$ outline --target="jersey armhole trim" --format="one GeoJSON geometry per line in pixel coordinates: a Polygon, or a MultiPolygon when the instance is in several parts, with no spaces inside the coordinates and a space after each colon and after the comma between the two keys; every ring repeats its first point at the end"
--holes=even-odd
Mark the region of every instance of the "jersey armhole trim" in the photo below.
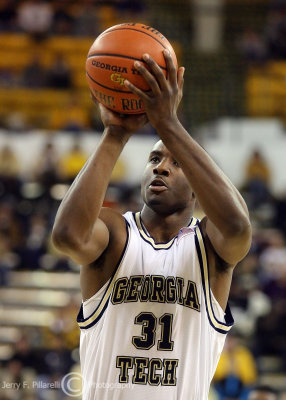
{"type": "Polygon", "coordinates": [[[82,329],[87,329],[91,327],[97,323],[102,316],[107,307],[109,300],[113,287],[113,285],[117,277],[122,262],[124,258],[128,248],[130,240],[130,227],[129,223],[125,218],[127,238],[125,245],[122,253],[118,263],[113,274],[110,279],[105,291],[98,305],[91,315],[85,318],[83,314],[83,305],[81,305],[79,312],[77,316],[77,322],[81,330],[82,329]]]}
{"type": "Polygon", "coordinates": [[[230,330],[234,323],[234,322],[228,302],[225,311],[225,322],[220,321],[217,319],[213,309],[211,298],[211,292],[209,278],[209,273],[207,255],[205,248],[204,240],[198,223],[196,230],[195,241],[199,262],[201,273],[203,290],[205,298],[206,308],[207,313],[209,321],[212,327],[217,331],[223,334],[227,334],[230,330]]]}

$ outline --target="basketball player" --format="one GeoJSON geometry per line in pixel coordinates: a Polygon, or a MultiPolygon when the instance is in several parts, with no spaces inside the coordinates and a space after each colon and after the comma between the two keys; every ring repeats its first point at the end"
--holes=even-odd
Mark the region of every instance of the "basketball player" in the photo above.
{"type": "Polygon", "coordinates": [[[187,133],[178,120],[177,111],[182,95],[184,68],[176,70],[169,53],[164,51],[168,72],[167,80],[159,67],[147,54],[143,56],[151,71],[136,61],[135,66],[152,90],[145,94],[126,80],[125,85],[145,103],[146,115],[122,117],[100,106],[101,116],[105,129],[100,143],[62,201],[56,217],[53,233],[53,240],[57,248],[81,265],[81,286],[83,302],[77,319],[81,332],[80,352],[83,381],[83,400],[131,400],[206,400],[227,332],[232,328],[233,320],[227,303],[234,265],[248,253],[251,239],[251,230],[247,208],[239,192],[197,142],[187,133]],[[128,212],[123,216],[114,210],[102,207],[111,172],[128,139],[146,122],[146,116],[161,138],[150,153],[142,180],[142,194],[144,205],[140,213],[128,212]],[[207,216],[200,221],[192,216],[196,198],[207,216]]]}
{"type": "Polygon", "coordinates": [[[277,391],[272,388],[268,386],[260,385],[262,386],[257,386],[251,390],[250,394],[249,392],[248,400],[277,400],[278,398],[278,396],[277,391]]]}

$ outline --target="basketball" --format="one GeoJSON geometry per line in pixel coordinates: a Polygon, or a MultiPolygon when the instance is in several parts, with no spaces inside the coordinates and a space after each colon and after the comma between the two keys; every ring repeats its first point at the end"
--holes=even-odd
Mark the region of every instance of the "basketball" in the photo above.
{"type": "Polygon", "coordinates": [[[144,91],[150,90],[149,86],[134,67],[134,62],[137,60],[143,63],[147,68],[147,64],[143,62],[142,57],[144,53],[148,53],[158,64],[166,76],[167,70],[163,50],[165,49],[169,50],[176,67],[178,67],[176,55],[169,41],[157,30],[149,26],[139,23],[126,23],[113,26],[101,33],[94,42],[89,50],[86,62],[86,74],[89,87],[93,95],[97,100],[108,108],[116,112],[123,114],[139,114],[144,113],[144,106],[141,100],[124,86],[124,80],[127,79],[139,88],[144,91]]]}

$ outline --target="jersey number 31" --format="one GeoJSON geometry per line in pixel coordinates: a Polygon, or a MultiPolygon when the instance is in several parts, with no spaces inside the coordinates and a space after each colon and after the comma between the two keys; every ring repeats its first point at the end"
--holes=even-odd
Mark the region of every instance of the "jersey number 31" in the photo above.
{"type": "Polygon", "coordinates": [[[156,331],[158,320],[161,327],[161,337],[157,344],[157,350],[172,351],[174,343],[171,339],[172,334],[172,330],[173,314],[164,313],[161,317],[157,319],[153,313],[149,312],[142,312],[136,316],[134,323],[142,326],[141,336],[132,336],[132,342],[135,347],[139,349],[144,349],[148,350],[155,345],[156,331]]]}

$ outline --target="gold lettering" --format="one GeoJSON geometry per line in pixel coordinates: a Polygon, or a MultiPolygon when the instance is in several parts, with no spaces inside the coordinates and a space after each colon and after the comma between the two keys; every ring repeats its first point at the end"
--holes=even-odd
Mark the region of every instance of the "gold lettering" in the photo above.
{"type": "Polygon", "coordinates": [[[118,73],[112,73],[110,77],[113,82],[117,83],[122,86],[124,85],[125,78],[120,75],[122,74],[118,73]]]}

